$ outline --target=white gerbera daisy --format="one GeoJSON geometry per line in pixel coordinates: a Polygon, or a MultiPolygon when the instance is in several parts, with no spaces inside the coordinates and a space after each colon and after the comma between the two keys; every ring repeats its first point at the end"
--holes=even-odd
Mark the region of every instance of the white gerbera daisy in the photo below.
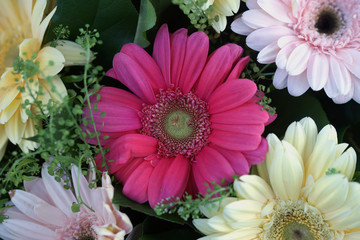
{"type": "Polygon", "coordinates": [[[356,158],[355,151],[351,148],[346,149],[348,144],[337,144],[337,135],[335,130],[331,125],[325,126],[318,135],[316,126],[312,119],[306,118],[289,126],[283,141],[279,140],[275,135],[271,134],[267,137],[269,144],[269,150],[264,163],[258,168],[260,176],[252,175],[244,175],[234,182],[234,188],[238,197],[226,199],[219,208],[212,210],[200,209],[210,219],[196,219],[192,222],[199,230],[207,236],[200,239],[224,240],[237,239],[263,239],[267,240],[288,239],[312,239],[316,240],[329,239],[360,239],[360,183],[350,182],[355,170],[356,158]]]}

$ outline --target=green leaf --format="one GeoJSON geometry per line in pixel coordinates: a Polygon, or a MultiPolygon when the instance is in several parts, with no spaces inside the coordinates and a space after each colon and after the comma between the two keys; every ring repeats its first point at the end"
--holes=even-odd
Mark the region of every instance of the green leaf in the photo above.
{"type": "Polygon", "coordinates": [[[80,208],[81,204],[76,204],[78,203],[73,202],[71,208],[73,213],[80,212],[80,208]]]}
{"type": "Polygon", "coordinates": [[[126,43],[133,42],[135,35],[137,26],[138,14],[131,0],[78,0],[74,1],[66,0],[56,2],[57,10],[51,21],[51,25],[45,38],[45,43],[54,40],[55,36],[52,30],[61,24],[69,27],[70,33],[69,40],[75,40],[77,35],[79,35],[79,28],[83,28],[85,24],[89,24],[91,28],[97,29],[100,34],[100,39],[104,44],[95,46],[94,51],[98,51],[97,61],[106,69],[112,66],[112,60],[115,54],[120,51],[121,47],[126,43]]]}
{"type": "Polygon", "coordinates": [[[277,117],[274,122],[267,126],[265,136],[269,133],[275,133],[280,139],[284,135],[287,128],[291,123],[295,121],[299,121],[303,118],[308,116],[312,118],[316,123],[319,129],[329,123],[327,116],[321,105],[318,100],[314,97],[308,92],[299,97],[294,97],[290,95],[286,89],[282,90],[274,90],[266,95],[272,99],[271,106],[276,108],[277,117]]]}
{"type": "Polygon", "coordinates": [[[128,198],[122,193],[122,189],[119,185],[115,187],[115,192],[113,200],[113,203],[125,207],[131,208],[131,209],[145,214],[151,216],[182,225],[186,223],[186,221],[181,218],[177,215],[164,214],[162,215],[157,215],[154,211],[149,205],[148,203],[142,204],[137,203],[133,201],[128,198]]]}
{"type": "Polygon", "coordinates": [[[140,12],[138,20],[137,28],[134,40],[134,42],[144,48],[145,48],[150,45],[150,42],[147,40],[146,31],[150,29],[155,26],[156,20],[156,14],[155,10],[150,1],[151,0],[141,0],[140,7],[140,12]]]}

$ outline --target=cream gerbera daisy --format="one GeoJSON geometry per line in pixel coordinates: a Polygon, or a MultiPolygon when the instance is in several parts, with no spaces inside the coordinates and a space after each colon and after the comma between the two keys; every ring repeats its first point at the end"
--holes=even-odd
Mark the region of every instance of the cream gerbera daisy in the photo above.
{"type": "Polygon", "coordinates": [[[72,186],[74,186],[74,191],[64,189],[64,182],[57,182],[53,176],[49,175],[47,168],[49,164],[45,163],[42,169],[42,178],[37,178],[28,182],[24,182],[25,191],[21,190],[13,190],[10,192],[11,200],[10,204],[14,206],[5,210],[3,214],[9,217],[0,224],[0,238],[7,240],[37,240],[41,239],[45,240],[72,240],[76,239],[111,240],[123,240],[125,235],[129,233],[132,229],[132,225],[127,215],[121,212],[111,203],[114,195],[114,189],[111,183],[110,177],[104,171],[102,179],[102,187],[88,188],[93,179],[87,180],[78,170],[77,166],[72,166],[71,173],[72,186]],[[80,197],[86,205],[81,205],[79,212],[73,212],[71,207],[80,197]]]}
{"type": "Polygon", "coordinates": [[[223,201],[219,207],[213,210],[202,209],[202,212],[210,219],[196,219],[192,222],[199,230],[207,236],[200,239],[228,240],[233,239],[263,239],[267,240],[288,239],[312,239],[316,240],[329,239],[360,239],[360,183],[350,182],[355,170],[356,158],[355,151],[346,144],[337,144],[337,135],[335,129],[330,125],[326,126],[318,133],[314,121],[308,117],[290,125],[286,132],[284,140],[280,141],[274,134],[270,134],[267,138],[269,149],[265,162],[258,168],[260,176],[252,175],[244,175],[234,182],[234,188],[238,198],[230,198],[223,201]]]}
{"type": "Polygon", "coordinates": [[[23,151],[33,150],[37,147],[36,143],[23,139],[35,135],[37,131],[35,126],[40,124],[29,118],[25,109],[20,106],[27,101],[31,104],[26,107],[36,114],[39,110],[34,103],[34,99],[41,100],[45,105],[50,99],[54,102],[61,101],[67,94],[64,84],[57,75],[65,65],[84,64],[84,57],[80,53],[85,51],[78,45],[69,41],[61,41],[59,46],[56,48],[48,46],[41,47],[45,31],[56,9],[54,9],[43,19],[44,11],[47,3],[46,0],[21,0],[17,1],[9,0],[1,0],[0,5],[0,72],[1,76],[0,83],[0,124],[4,125],[6,135],[13,144],[18,144],[23,151]],[[20,74],[16,74],[12,65],[17,56],[25,60],[29,60],[38,64],[41,74],[37,74],[28,79],[24,79],[20,74]],[[51,85],[55,86],[58,93],[51,92],[51,85]],[[51,77],[51,84],[44,77],[51,77]],[[20,91],[19,88],[24,88],[24,91],[20,91]],[[68,56],[65,54],[71,52],[68,56]]]}
{"type": "Polygon", "coordinates": [[[8,140],[7,135],[6,137],[4,126],[0,124],[0,162],[1,160],[4,155],[8,140]]]}
{"type": "Polygon", "coordinates": [[[227,19],[226,17],[232,16],[238,12],[240,5],[241,0],[213,0],[212,4],[214,8],[214,10],[210,15],[211,19],[218,15],[218,21],[214,21],[212,25],[216,32],[221,32],[225,30],[227,23],[227,19]]]}

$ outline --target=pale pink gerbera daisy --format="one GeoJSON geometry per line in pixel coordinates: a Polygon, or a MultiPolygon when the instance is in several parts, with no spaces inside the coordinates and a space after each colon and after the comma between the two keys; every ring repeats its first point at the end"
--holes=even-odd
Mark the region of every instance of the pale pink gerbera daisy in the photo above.
{"type": "MultiPolygon", "coordinates": [[[[250,165],[262,162],[267,151],[267,141],[260,136],[270,115],[255,101],[256,85],[251,80],[237,78],[250,58],[240,58],[243,50],[239,45],[228,44],[218,49],[208,57],[209,39],[205,33],[197,32],[187,37],[187,29],[181,29],[170,35],[167,26],[163,25],[157,34],[154,45],[153,57],[136,44],[126,44],[114,58],[112,69],[108,71],[107,75],[117,79],[129,88],[133,93],[110,87],[104,87],[99,92],[101,99],[97,104],[99,111],[94,111],[96,128],[101,131],[101,143],[110,148],[107,158],[114,161],[109,161],[109,170],[124,184],[123,191],[129,198],[141,203],[148,201],[153,208],[161,200],[172,196],[181,197],[185,191],[189,193],[205,192],[208,187],[203,184],[213,181],[219,182],[224,178],[229,184],[234,174],[242,175],[249,172],[250,165]],[[99,116],[105,111],[105,117],[99,116]],[[104,136],[110,136],[107,140],[104,136]]],[[[99,165],[103,159],[97,158],[99,165]]],[[[88,131],[92,129],[88,124],[88,131]]],[[[85,115],[89,115],[88,110],[85,115]]]]}
{"type": "Polygon", "coordinates": [[[19,190],[10,191],[11,203],[16,206],[7,209],[3,214],[9,217],[0,224],[0,238],[7,240],[72,240],[90,239],[109,240],[119,240],[124,239],[125,234],[129,233],[132,229],[132,224],[127,216],[116,209],[112,202],[114,189],[108,175],[104,172],[102,180],[102,187],[90,189],[88,185],[92,180],[88,182],[82,174],[78,175],[78,167],[72,166],[72,179],[75,193],[70,190],[66,190],[62,183],[57,182],[54,177],[49,175],[47,168],[48,164],[44,164],[42,171],[42,178],[38,178],[29,182],[24,182],[25,191],[19,190]],[[71,206],[80,196],[84,203],[92,209],[81,205],[79,212],[72,212],[71,206]]]}
{"type": "Polygon", "coordinates": [[[280,89],[287,87],[290,94],[294,96],[302,95],[309,87],[316,91],[324,89],[327,95],[336,103],[344,103],[352,99],[360,103],[360,71],[358,66],[360,62],[360,1],[356,0],[248,0],[247,5],[250,10],[243,13],[241,18],[235,20],[231,26],[234,32],[248,36],[247,41],[248,46],[255,50],[259,51],[258,61],[265,64],[275,62],[278,68],[275,73],[273,85],[280,89]]]}

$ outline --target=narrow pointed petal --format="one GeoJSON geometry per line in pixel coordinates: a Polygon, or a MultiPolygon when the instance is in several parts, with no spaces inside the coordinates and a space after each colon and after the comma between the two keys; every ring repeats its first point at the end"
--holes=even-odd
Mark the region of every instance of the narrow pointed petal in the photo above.
{"type": "Polygon", "coordinates": [[[153,57],[157,63],[157,64],[160,68],[163,76],[165,85],[168,86],[170,85],[170,71],[171,63],[170,40],[169,35],[168,28],[166,24],[164,24],[158,31],[155,39],[153,53],[153,57]]]}

